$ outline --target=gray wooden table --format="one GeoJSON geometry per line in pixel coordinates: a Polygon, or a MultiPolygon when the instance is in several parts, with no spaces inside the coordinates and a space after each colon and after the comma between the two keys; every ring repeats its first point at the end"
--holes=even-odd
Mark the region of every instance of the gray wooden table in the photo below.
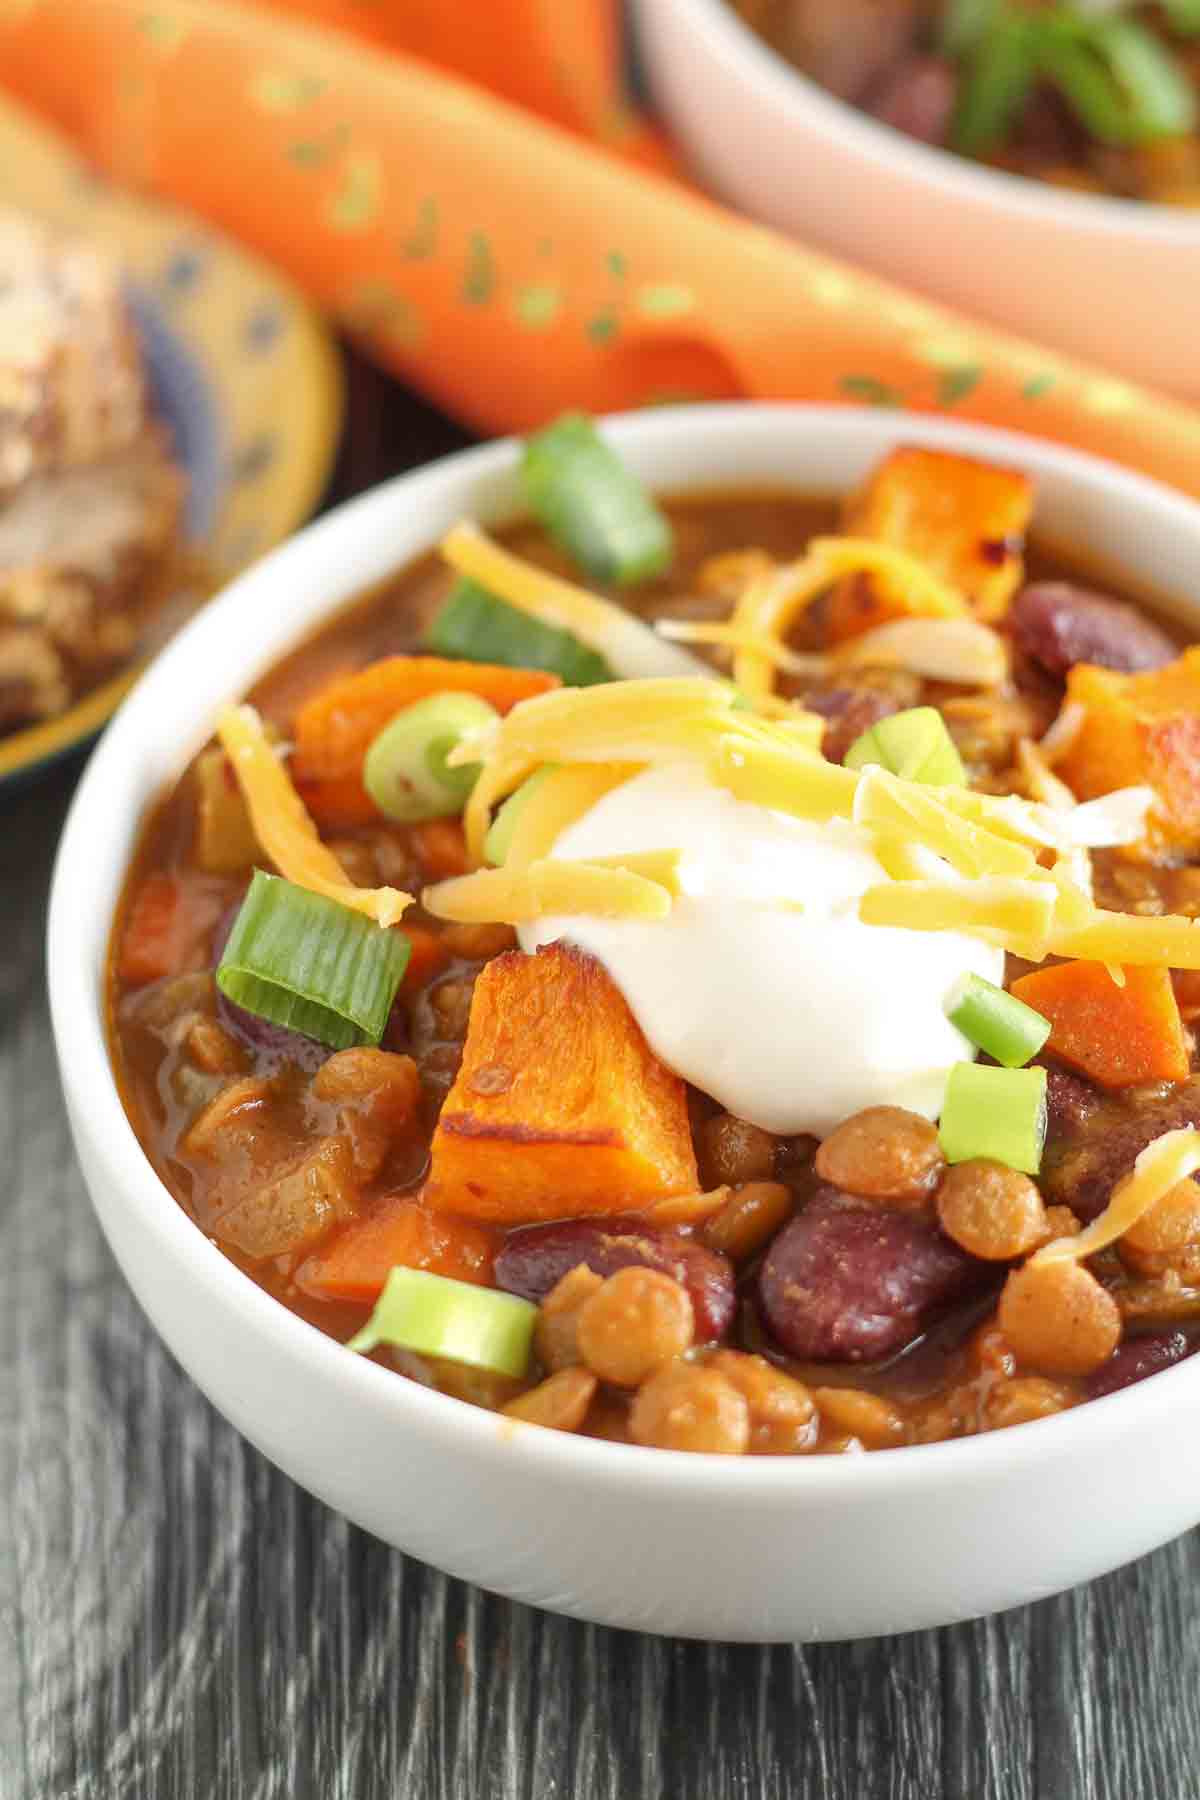
{"type": "MultiPolygon", "coordinates": [[[[1003,1617],[934,1633],[838,1646],[725,1647],[666,1641],[572,1624],[474,1591],[382,1546],[295,1488],[216,1415],[156,1340],[126,1288],[94,1224],[72,1156],[53,1058],[44,992],[43,923],[53,850],[78,769],[67,767],[0,807],[0,1800],[618,1800],[1168,1800],[1200,1797],[1200,1539],[1194,1535],[1091,1587],[1003,1617]]],[[[344,494],[461,441],[451,428],[355,363],[350,430],[336,489],[344,494]]]]}

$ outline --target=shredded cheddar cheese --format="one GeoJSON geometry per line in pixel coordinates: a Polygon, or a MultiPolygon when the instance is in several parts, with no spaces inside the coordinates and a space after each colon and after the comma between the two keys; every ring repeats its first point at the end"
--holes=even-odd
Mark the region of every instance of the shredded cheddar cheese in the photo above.
{"type": "MultiPolygon", "coordinates": [[[[1009,660],[1002,638],[991,628],[970,618],[908,618],[891,620],[826,652],[797,652],[775,636],[757,633],[733,623],[660,620],[654,626],[659,635],[676,642],[715,646],[759,657],[785,674],[813,679],[834,678],[845,669],[868,666],[900,669],[932,679],[985,688],[995,688],[1007,678],[1009,660]]],[[[757,704],[769,696],[760,693],[757,704]]]]}
{"type": "Polygon", "coordinates": [[[433,916],[458,923],[506,923],[515,925],[558,914],[660,921],[670,914],[673,888],[677,887],[678,852],[651,852],[617,858],[582,862],[543,858],[516,869],[483,870],[424,889],[421,903],[433,916]]]}
{"type": "Polygon", "coordinates": [[[669,644],[629,611],[511,553],[469,521],[455,525],[440,544],[442,557],[461,574],[473,580],[491,594],[544,623],[569,632],[604,657],[618,677],[683,676],[712,673],[686,651],[669,644]]]}
{"type": "Polygon", "coordinates": [[[733,673],[735,680],[752,701],[773,690],[773,667],[760,641],[780,643],[807,607],[834,582],[850,574],[865,573],[883,576],[913,615],[947,619],[969,618],[968,604],[958,592],[932,574],[925,564],[897,548],[874,540],[845,537],[813,538],[803,560],[752,579],[735,607],[731,623],[736,632],[750,636],[754,646],[736,650],[733,673]]]}
{"type": "MultiPolygon", "coordinates": [[[[1200,925],[1181,917],[1147,917],[1097,911],[1093,901],[1088,847],[1132,842],[1143,827],[1150,790],[1129,788],[1084,805],[1063,805],[910,782],[874,765],[858,772],[827,761],[819,753],[822,719],[799,710],[770,719],[744,709],[732,685],[712,679],[667,677],[560,690],[529,699],[451,753],[451,763],[480,763],[481,772],[464,814],[469,854],[480,865],[493,808],[536,770],[555,765],[516,820],[503,876],[510,879],[552,860],[556,839],[615,785],[656,764],[700,764],[713,782],[741,800],[810,821],[848,820],[865,834],[889,879],[867,890],[859,913],[864,922],[918,930],[959,929],[1035,962],[1050,954],[1120,965],[1156,964],[1183,969],[1200,968],[1200,925]]],[[[489,878],[490,886],[466,890],[471,906],[493,908],[472,918],[532,917],[530,888],[507,888],[489,878]]],[[[605,905],[641,907],[647,895],[635,888],[616,901],[611,883],[605,905]]],[[[578,882],[563,903],[544,911],[585,910],[578,882]]],[[[1035,773],[1043,766],[1036,745],[1029,748],[1035,773]]],[[[785,907],[796,898],[780,893],[774,904],[785,907]]]]}
{"type": "Polygon", "coordinates": [[[506,868],[516,869],[549,856],[559,836],[602,798],[637,772],[637,765],[586,764],[553,769],[523,804],[504,862],[506,868]]]}
{"type": "Polygon", "coordinates": [[[1048,1243],[1030,1259],[1037,1264],[1088,1258],[1118,1240],[1140,1220],[1160,1199],[1200,1168],[1200,1130],[1185,1128],[1167,1132],[1147,1145],[1137,1157],[1131,1172],[1115,1187],[1104,1211],[1080,1233],[1048,1243]]]}
{"type": "Polygon", "coordinates": [[[1032,961],[1041,961],[1048,952],[1053,930],[1057,890],[1049,882],[992,876],[956,884],[935,881],[895,880],[867,888],[859,902],[859,918],[866,924],[921,930],[959,930],[995,942],[1032,961]]]}
{"type": "Polygon", "coordinates": [[[940,790],[903,780],[875,765],[864,770],[854,797],[853,820],[866,828],[904,836],[941,856],[955,871],[970,878],[1026,875],[1035,867],[1032,850],[967,819],[955,816],[940,802],[940,790]]]}
{"type": "Polygon", "coordinates": [[[385,928],[397,922],[412,902],[412,896],[390,887],[366,889],[351,885],[336,857],[321,840],[315,825],[267,737],[257,711],[249,705],[227,706],[217,720],[217,734],[238,779],[257,839],[284,878],[368,916],[385,928]]]}

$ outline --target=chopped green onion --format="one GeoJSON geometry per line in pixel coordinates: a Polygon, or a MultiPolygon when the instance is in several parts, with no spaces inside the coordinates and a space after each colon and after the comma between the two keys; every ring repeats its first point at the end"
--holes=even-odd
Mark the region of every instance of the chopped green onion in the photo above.
{"type": "Polygon", "coordinates": [[[448,767],[446,758],[467,736],[496,722],[498,714],[484,699],[466,692],[442,692],[425,698],[398,713],[371,743],[364,762],[363,778],[368,794],[387,818],[410,824],[461,813],[478,777],[479,763],[448,767]]]}
{"type": "Polygon", "coordinates": [[[975,974],[966,974],[955,986],[945,1006],[947,1017],[972,1043],[1007,1069],[1023,1068],[1044,1045],[1051,1031],[1050,1022],[1018,998],[975,974]]]}
{"type": "Polygon", "coordinates": [[[410,954],[410,942],[402,931],[381,928],[363,915],[325,897],[259,870],[255,874],[231,931],[216,973],[217,985],[230,1001],[257,1016],[338,1049],[380,1041],[410,954]]]}
{"type": "Polygon", "coordinates": [[[904,779],[930,786],[966,786],[966,776],[960,757],[942,716],[935,707],[925,706],[905,710],[880,720],[854,741],[844,758],[845,767],[859,769],[875,764],[904,779]]]}
{"type": "Polygon", "coordinates": [[[1053,81],[1090,134],[1101,142],[1122,146],[1161,136],[1183,135],[1195,128],[1198,112],[1195,90],[1178,61],[1160,39],[1135,20],[1110,16],[1086,20],[1061,9],[1038,19],[1034,28],[1034,54],[1038,71],[1053,81]]]}
{"type": "Polygon", "coordinates": [[[949,0],[943,9],[939,30],[940,46],[944,53],[951,56],[962,56],[972,51],[991,28],[1003,0],[949,0]]]}
{"type": "Polygon", "coordinates": [[[1033,37],[1028,15],[1014,16],[1002,8],[972,50],[963,78],[950,135],[952,146],[967,155],[981,155],[998,145],[1032,90],[1036,72],[1033,37]]]}
{"type": "Polygon", "coordinates": [[[662,573],[672,559],[673,537],[670,523],[638,480],[600,435],[590,417],[568,413],[527,440],[520,472],[529,506],[548,533],[594,580],[629,586],[662,573]]]}
{"type": "Polygon", "coordinates": [[[426,635],[426,646],[436,654],[557,674],[567,686],[590,686],[614,680],[613,673],[606,660],[568,631],[547,625],[492,595],[472,580],[460,579],[433,620],[426,635]]]}
{"type": "Polygon", "coordinates": [[[1173,30],[1183,35],[1200,34],[1200,0],[1159,0],[1169,26],[1173,30]]]}
{"type": "Polygon", "coordinates": [[[1033,1176],[1040,1169],[1047,1119],[1045,1069],[1040,1067],[1013,1069],[963,1062],[953,1066],[948,1079],[938,1135],[946,1160],[953,1164],[976,1158],[988,1158],[1033,1176]]]}
{"type": "Polygon", "coordinates": [[[393,1267],[368,1323],[346,1344],[349,1349],[366,1353],[382,1343],[518,1378],[526,1373],[538,1307],[510,1294],[403,1266],[393,1267]]]}
{"type": "Polygon", "coordinates": [[[485,837],[484,852],[487,861],[497,867],[502,866],[506,861],[517,824],[531,797],[544,782],[560,765],[546,764],[525,780],[500,806],[485,837]]]}

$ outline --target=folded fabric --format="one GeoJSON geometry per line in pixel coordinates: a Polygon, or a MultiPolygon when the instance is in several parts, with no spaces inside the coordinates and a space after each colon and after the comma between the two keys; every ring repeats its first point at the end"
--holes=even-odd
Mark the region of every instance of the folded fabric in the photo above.
{"type": "Polygon", "coordinates": [[[534,26],[554,14],[591,24],[591,92],[602,91],[614,55],[609,1],[424,0],[407,40],[444,57],[475,32],[478,53],[454,58],[479,79],[491,74],[557,124],[392,47],[405,37],[381,0],[273,0],[269,9],[187,0],[1,0],[0,75],[10,89],[71,133],[89,158],[119,180],[160,192],[202,214],[284,266],[392,368],[452,412],[484,431],[526,428],[571,405],[602,411],[679,398],[754,397],[854,402],[960,412],[1107,454],[1200,495],[1200,414],[1037,347],[984,328],[740,219],[674,182],[583,141],[585,111],[566,120],[534,26]],[[515,38],[482,54],[491,9],[515,38]],[[294,9],[325,17],[323,29],[285,15],[294,9]],[[373,44],[329,24],[373,30],[373,44]]]}

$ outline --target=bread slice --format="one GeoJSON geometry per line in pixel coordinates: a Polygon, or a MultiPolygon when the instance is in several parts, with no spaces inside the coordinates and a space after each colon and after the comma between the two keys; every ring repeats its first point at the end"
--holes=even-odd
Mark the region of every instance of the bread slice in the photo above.
{"type": "MultiPolygon", "coordinates": [[[[49,674],[50,657],[33,655],[31,637],[58,659],[69,698],[133,653],[151,612],[165,596],[176,562],[184,484],[159,427],[148,427],[132,446],[91,465],[33,477],[0,501],[0,626],[14,667],[29,669],[25,718],[43,717],[66,703],[49,674]]],[[[18,703],[10,692],[6,714],[11,723],[18,703]]]]}
{"type": "Polygon", "coordinates": [[[89,246],[19,213],[0,208],[0,493],[45,471],[83,465],[131,446],[146,426],[149,401],[138,337],[122,291],[119,269],[89,246]]]}

